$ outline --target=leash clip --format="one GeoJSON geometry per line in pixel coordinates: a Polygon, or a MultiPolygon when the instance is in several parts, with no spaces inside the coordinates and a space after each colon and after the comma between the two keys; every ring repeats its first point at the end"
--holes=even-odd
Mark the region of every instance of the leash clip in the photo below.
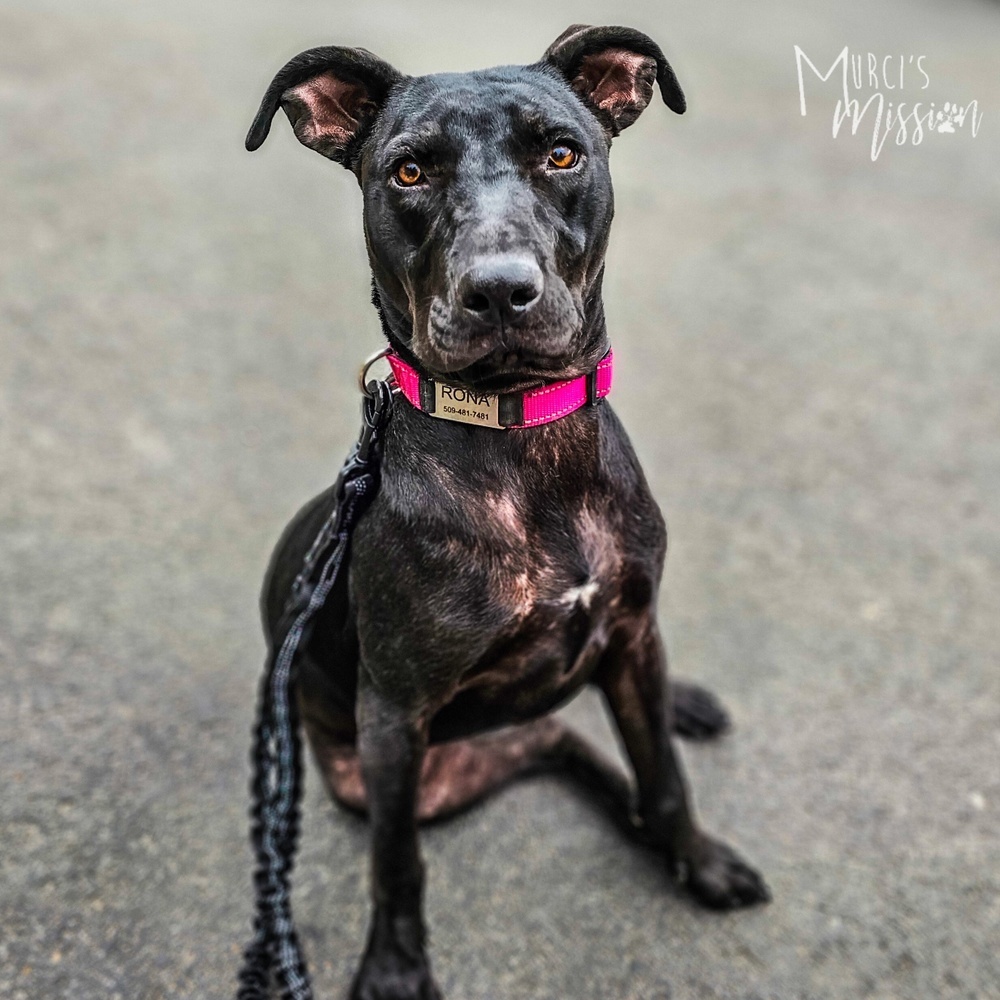
{"type": "MultiPolygon", "coordinates": [[[[362,426],[357,445],[355,458],[358,462],[368,464],[372,447],[382,429],[391,407],[393,389],[388,380],[373,380],[366,385],[362,408],[362,426]]],[[[362,377],[367,366],[362,371],[362,377]]],[[[378,356],[371,360],[378,360],[378,356]]]]}

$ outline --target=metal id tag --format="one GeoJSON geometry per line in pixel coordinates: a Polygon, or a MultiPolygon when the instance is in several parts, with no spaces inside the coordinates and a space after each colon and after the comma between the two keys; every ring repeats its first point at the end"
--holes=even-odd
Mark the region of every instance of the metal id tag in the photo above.
{"type": "Polygon", "coordinates": [[[444,419],[497,429],[504,429],[499,421],[499,397],[495,394],[480,394],[464,387],[435,382],[435,409],[432,416],[444,419]]]}

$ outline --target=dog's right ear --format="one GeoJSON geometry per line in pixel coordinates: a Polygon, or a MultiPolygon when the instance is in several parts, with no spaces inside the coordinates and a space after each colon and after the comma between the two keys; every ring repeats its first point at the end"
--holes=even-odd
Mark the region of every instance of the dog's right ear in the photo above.
{"type": "Polygon", "coordinates": [[[280,106],[285,111],[300,142],[327,157],[351,168],[354,154],[394,85],[406,78],[398,71],[365,49],[328,46],[310,49],[297,55],[280,70],[268,88],[246,138],[246,149],[252,151],[258,149],[267,137],[273,116],[280,106]]]}

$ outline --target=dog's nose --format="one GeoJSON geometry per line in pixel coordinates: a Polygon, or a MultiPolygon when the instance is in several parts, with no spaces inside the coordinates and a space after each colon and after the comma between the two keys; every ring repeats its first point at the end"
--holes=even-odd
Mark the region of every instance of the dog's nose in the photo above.
{"type": "Polygon", "coordinates": [[[465,273],[460,280],[458,291],[460,301],[467,313],[479,320],[493,325],[510,323],[526,314],[540,299],[544,284],[542,271],[535,261],[524,258],[498,257],[479,262],[465,273]]]}

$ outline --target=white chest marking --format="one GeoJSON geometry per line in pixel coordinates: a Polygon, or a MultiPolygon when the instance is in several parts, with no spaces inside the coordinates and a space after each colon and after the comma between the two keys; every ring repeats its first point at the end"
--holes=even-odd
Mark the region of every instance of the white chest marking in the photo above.
{"type": "Polygon", "coordinates": [[[571,608],[580,603],[585,610],[589,610],[590,604],[598,589],[598,583],[595,579],[582,585],[571,588],[563,593],[558,599],[558,604],[571,608]]]}

